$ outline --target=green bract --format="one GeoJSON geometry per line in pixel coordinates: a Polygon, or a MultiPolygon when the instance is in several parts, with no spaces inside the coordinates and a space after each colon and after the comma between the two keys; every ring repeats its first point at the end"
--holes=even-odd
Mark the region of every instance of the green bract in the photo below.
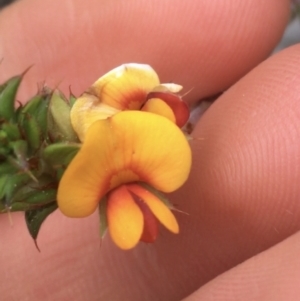
{"type": "Polygon", "coordinates": [[[70,123],[70,112],[71,106],[74,102],[74,95],[68,100],[59,92],[45,88],[23,105],[16,101],[17,90],[22,80],[23,74],[12,78],[0,86],[0,214],[12,211],[24,211],[28,229],[32,237],[36,240],[41,224],[57,208],[56,197],[59,179],[67,166],[79,149],[78,139],[70,123]]]}

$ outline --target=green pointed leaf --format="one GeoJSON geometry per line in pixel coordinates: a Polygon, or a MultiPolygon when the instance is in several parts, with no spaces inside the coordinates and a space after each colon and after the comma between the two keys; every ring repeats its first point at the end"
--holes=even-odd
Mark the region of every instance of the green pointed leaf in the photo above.
{"type": "Polygon", "coordinates": [[[14,174],[10,174],[2,175],[0,178],[0,198],[1,202],[0,207],[0,211],[3,211],[3,209],[10,208],[12,204],[14,196],[18,191],[20,188],[31,184],[32,180],[28,174],[20,174],[12,173],[14,174]]]}
{"type": "Polygon", "coordinates": [[[20,115],[19,117],[21,118],[26,115],[36,116],[39,112],[39,108],[43,99],[43,95],[36,95],[25,104],[21,109],[20,115]]]}
{"type": "Polygon", "coordinates": [[[0,162],[4,160],[5,160],[5,158],[9,155],[10,151],[10,148],[2,146],[0,146],[0,162]]]}
{"type": "Polygon", "coordinates": [[[33,116],[36,118],[36,119],[39,125],[43,137],[46,138],[48,134],[48,120],[47,115],[48,117],[48,111],[50,100],[52,94],[44,94],[41,102],[40,103],[38,110],[38,114],[33,116]]]}
{"type": "Polygon", "coordinates": [[[70,94],[69,101],[70,107],[72,108],[77,99],[73,94],[70,94]]]}
{"type": "Polygon", "coordinates": [[[65,169],[66,168],[64,168],[60,167],[62,168],[57,168],[56,175],[56,180],[59,182],[61,179],[64,173],[65,169]]]}
{"type": "Polygon", "coordinates": [[[43,205],[56,201],[57,190],[55,189],[47,189],[43,190],[36,190],[30,191],[24,194],[22,195],[24,196],[19,195],[18,199],[14,198],[12,202],[23,202],[28,204],[37,205],[43,205]]]}
{"type": "Polygon", "coordinates": [[[2,132],[3,130],[6,134],[7,139],[11,141],[15,141],[20,139],[21,137],[19,129],[17,125],[12,123],[5,123],[3,124],[2,125],[2,132]]]}
{"type": "Polygon", "coordinates": [[[13,196],[21,186],[27,185],[32,182],[32,178],[26,173],[19,173],[17,174],[13,174],[7,175],[7,181],[5,189],[6,198],[8,203],[10,203],[13,197],[13,196]]]}
{"type": "Polygon", "coordinates": [[[3,203],[5,202],[6,188],[7,180],[8,176],[6,175],[2,175],[0,178],[0,199],[3,203]]]}
{"type": "Polygon", "coordinates": [[[37,237],[41,226],[45,220],[50,214],[56,210],[58,206],[56,202],[54,202],[41,207],[39,209],[29,210],[25,212],[25,218],[28,230],[31,236],[35,241],[37,237]]]}
{"type": "Polygon", "coordinates": [[[53,93],[52,97],[50,101],[48,116],[49,131],[51,136],[55,141],[74,142],[78,142],[77,136],[72,127],[70,117],[70,107],[67,103],[62,97],[62,96],[57,93],[53,93]]]}
{"type": "MultiPolygon", "coordinates": [[[[7,83],[4,83],[0,85],[0,93],[2,93],[2,92],[5,88],[7,85],[7,83]]],[[[0,62],[1,64],[1,60],[0,62]]]]}
{"type": "Polygon", "coordinates": [[[15,174],[17,171],[16,167],[12,165],[8,162],[6,161],[7,162],[2,162],[0,165],[0,176],[8,174],[8,175],[13,174],[15,174]]]}
{"type": "Polygon", "coordinates": [[[24,121],[26,117],[30,116],[34,118],[37,122],[40,131],[45,140],[46,138],[48,129],[47,120],[48,109],[50,98],[52,94],[48,94],[51,92],[45,93],[34,97],[30,100],[28,102],[22,109],[19,114],[19,123],[23,128],[24,121]]]}
{"type": "Polygon", "coordinates": [[[8,162],[12,164],[10,165],[13,165],[21,171],[28,171],[29,169],[27,160],[27,156],[28,146],[25,140],[19,140],[18,141],[10,142],[9,146],[10,146],[13,151],[14,155],[14,157],[12,156],[7,157],[8,162]]]}
{"type": "Polygon", "coordinates": [[[0,130],[0,145],[5,145],[7,144],[9,139],[6,132],[4,130],[0,130]]]}
{"type": "Polygon", "coordinates": [[[10,143],[10,147],[11,147],[17,159],[26,159],[27,155],[28,146],[26,142],[27,141],[21,140],[17,140],[19,141],[14,141],[10,143]]]}
{"type": "Polygon", "coordinates": [[[45,175],[40,175],[38,183],[32,180],[24,185],[21,185],[16,189],[14,191],[10,201],[12,204],[20,202],[25,202],[34,203],[41,203],[41,205],[48,203],[52,201],[55,201],[55,197],[58,183],[53,178],[53,176],[45,175]]]}
{"type": "Polygon", "coordinates": [[[15,99],[18,88],[22,79],[22,75],[20,76],[16,76],[7,81],[6,84],[5,88],[1,91],[0,96],[0,117],[1,117],[8,121],[13,120],[15,120],[15,99]]]}
{"type": "Polygon", "coordinates": [[[35,117],[28,115],[24,118],[23,126],[25,137],[28,144],[30,150],[32,154],[38,150],[42,142],[41,139],[41,131],[38,123],[35,117]]]}
{"type": "Polygon", "coordinates": [[[38,209],[39,207],[38,205],[26,204],[28,203],[20,202],[15,202],[8,206],[9,205],[7,205],[2,208],[0,206],[0,213],[5,213],[9,211],[10,212],[16,212],[20,211],[25,212],[23,211],[38,209]]]}
{"type": "Polygon", "coordinates": [[[45,148],[43,154],[44,159],[52,165],[53,167],[68,166],[71,161],[75,156],[79,150],[80,148],[80,144],[70,143],[57,143],[50,145],[45,148]]]}
{"type": "Polygon", "coordinates": [[[107,211],[107,202],[108,202],[106,197],[103,197],[99,203],[99,210],[100,226],[99,231],[100,229],[100,237],[102,238],[104,237],[106,233],[108,228],[107,211]]]}

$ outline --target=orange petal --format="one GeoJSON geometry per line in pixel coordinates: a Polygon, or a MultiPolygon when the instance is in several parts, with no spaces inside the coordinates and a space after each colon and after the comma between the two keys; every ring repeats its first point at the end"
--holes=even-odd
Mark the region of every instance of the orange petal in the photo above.
{"type": "Polygon", "coordinates": [[[174,233],[179,233],[179,227],[177,221],[175,217],[171,211],[165,204],[149,191],[142,187],[137,184],[129,184],[131,185],[127,185],[129,191],[136,195],[142,200],[143,200],[158,220],[170,231],[174,233]]]}
{"type": "Polygon", "coordinates": [[[165,117],[175,123],[176,121],[176,119],[173,111],[169,105],[164,101],[158,98],[152,98],[148,100],[142,108],[142,111],[145,111],[157,114],[165,117]]]}
{"type": "Polygon", "coordinates": [[[159,84],[159,79],[155,71],[148,65],[131,63],[129,64],[122,65],[112,70],[96,81],[92,86],[90,92],[98,97],[101,102],[120,110],[131,109],[137,111],[146,100],[147,93],[151,91],[156,86],[159,84]]]}
{"type": "Polygon", "coordinates": [[[84,217],[96,210],[100,199],[110,190],[120,185],[136,181],[142,181],[164,192],[170,192],[179,188],[187,179],[191,165],[191,151],[188,143],[184,135],[176,125],[164,117],[152,113],[137,111],[123,111],[107,119],[94,122],[88,131],[83,146],[67,168],[60,182],[57,199],[59,207],[65,215],[73,217],[84,217]]]}
{"type": "Polygon", "coordinates": [[[124,249],[129,249],[134,247],[139,241],[143,231],[144,220],[143,219],[143,215],[138,205],[136,204],[131,195],[124,184],[116,189],[111,192],[108,197],[107,213],[108,223],[108,228],[112,239],[119,248],[124,249]]]}
{"type": "Polygon", "coordinates": [[[176,95],[171,93],[159,92],[150,92],[147,97],[148,101],[147,102],[152,99],[156,99],[158,98],[164,101],[172,110],[174,114],[176,119],[176,123],[180,128],[184,126],[184,124],[188,121],[190,113],[187,105],[180,97],[176,95]]]}

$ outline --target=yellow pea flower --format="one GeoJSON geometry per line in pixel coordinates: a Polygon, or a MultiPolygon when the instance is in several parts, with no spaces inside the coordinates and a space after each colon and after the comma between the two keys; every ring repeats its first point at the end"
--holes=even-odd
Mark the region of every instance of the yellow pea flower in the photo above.
{"type": "Polygon", "coordinates": [[[155,113],[166,117],[181,127],[186,123],[189,117],[189,110],[187,105],[177,93],[182,89],[182,86],[174,84],[160,84],[158,76],[154,70],[148,65],[131,63],[120,66],[112,70],[97,80],[81,97],[77,99],[71,111],[71,121],[73,127],[81,141],[84,141],[86,133],[89,127],[97,120],[105,119],[121,111],[128,110],[141,110],[155,113]]]}
{"type": "MultiPolygon", "coordinates": [[[[179,229],[176,219],[166,204],[150,190],[138,183],[145,183],[159,191],[168,193],[176,190],[185,182],[188,177],[191,165],[191,151],[187,140],[179,127],[167,118],[151,112],[128,110],[113,115],[105,119],[94,121],[85,132],[83,146],[67,168],[60,182],[57,199],[60,210],[66,215],[72,217],[84,217],[93,213],[98,207],[100,202],[105,198],[107,202],[106,213],[108,224],[108,229],[114,242],[122,249],[129,249],[135,246],[140,240],[150,242],[154,241],[157,235],[157,225],[158,221],[173,233],[178,233],[179,229]]],[[[153,76],[155,86],[158,80],[153,76]]],[[[158,91],[152,93],[163,93],[158,91]]]]}

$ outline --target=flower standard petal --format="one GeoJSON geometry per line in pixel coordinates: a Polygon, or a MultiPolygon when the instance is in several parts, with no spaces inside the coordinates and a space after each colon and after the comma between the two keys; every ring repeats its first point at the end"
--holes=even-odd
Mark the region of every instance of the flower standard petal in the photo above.
{"type": "Polygon", "coordinates": [[[170,231],[174,233],[179,233],[179,227],[177,221],[175,217],[171,211],[165,204],[149,191],[142,187],[137,184],[131,184],[127,185],[129,191],[131,192],[140,198],[148,207],[157,219],[170,231]]]}
{"type": "Polygon", "coordinates": [[[139,241],[143,231],[144,222],[142,213],[138,205],[136,204],[131,195],[124,184],[111,192],[108,197],[107,213],[108,223],[108,227],[111,237],[116,244],[118,246],[123,249],[129,249],[134,247],[139,241]]]}
{"type": "Polygon", "coordinates": [[[137,111],[123,111],[105,120],[98,121],[91,125],[87,133],[83,146],[67,168],[60,183],[58,191],[58,204],[62,212],[66,215],[76,217],[86,216],[92,213],[97,208],[99,200],[110,190],[120,185],[137,181],[144,182],[163,192],[170,192],[179,188],[187,179],[191,165],[191,151],[188,143],[184,135],[176,125],[164,117],[152,113],[137,111]]]}
{"type": "Polygon", "coordinates": [[[100,78],[80,97],[76,101],[71,110],[71,120],[73,128],[78,135],[81,141],[83,141],[87,130],[94,121],[107,118],[122,110],[139,110],[146,100],[148,94],[153,88],[159,84],[159,79],[156,73],[149,65],[131,63],[133,64],[128,64],[122,65],[112,70],[100,78]]]}
{"type": "Polygon", "coordinates": [[[94,83],[89,91],[92,94],[96,95],[100,100],[102,102],[120,110],[132,109],[137,111],[146,100],[147,93],[151,91],[155,86],[159,85],[159,79],[155,71],[149,65],[132,63],[122,65],[112,70],[99,79],[94,83]]]}

